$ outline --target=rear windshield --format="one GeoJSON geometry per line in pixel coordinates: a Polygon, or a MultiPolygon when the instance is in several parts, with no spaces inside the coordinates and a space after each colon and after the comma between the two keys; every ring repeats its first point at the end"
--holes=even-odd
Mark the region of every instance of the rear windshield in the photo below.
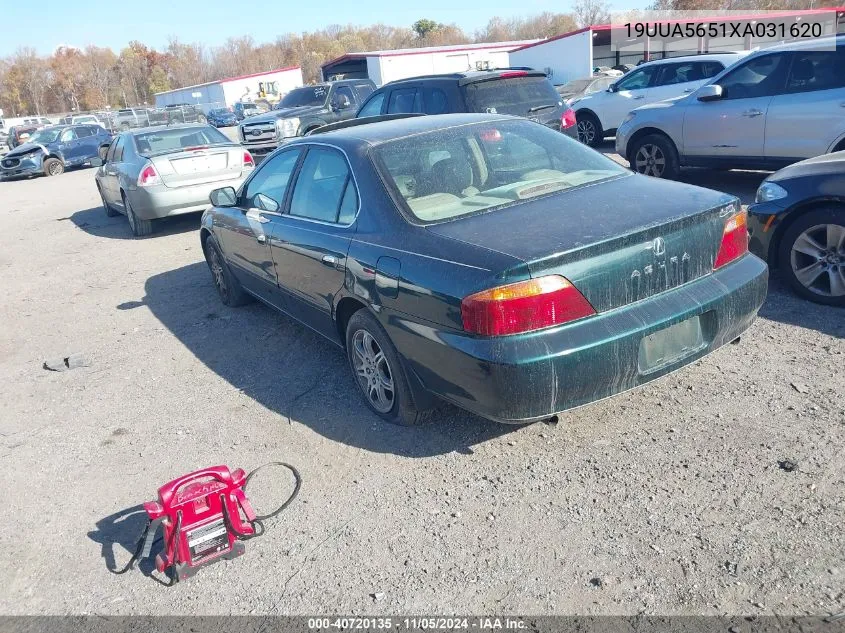
{"type": "Polygon", "coordinates": [[[444,221],[548,195],[590,183],[622,176],[630,173],[612,160],[552,129],[528,121],[503,119],[496,121],[444,129],[383,143],[374,149],[375,161],[386,183],[404,210],[423,223],[444,221]]]}
{"type": "Polygon", "coordinates": [[[492,80],[470,84],[464,87],[467,102],[470,110],[476,112],[484,112],[525,116],[530,114],[529,110],[541,106],[557,107],[560,103],[560,96],[551,83],[546,77],[526,76],[492,80]]]}
{"type": "Polygon", "coordinates": [[[138,153],[143,156],[150,156],[156,154],[181,151],[188,148],[199,147],[218,144],[228,144],[232,142],[223,134],[214,128],[208,127],[164,129],[147,132],[133,135],[138,153]]]}

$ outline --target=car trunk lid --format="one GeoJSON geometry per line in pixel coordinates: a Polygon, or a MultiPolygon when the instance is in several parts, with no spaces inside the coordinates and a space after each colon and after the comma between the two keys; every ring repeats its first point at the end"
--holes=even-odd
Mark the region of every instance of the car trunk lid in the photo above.
{"type": "Polygon", "coordinates": [[[687,283],[712,272],[727,218],[740,207],[734,197],[709,190],[643,176],[628,176],[547,196],[511,206],[430,226],[429,230],[442,236],[487,248],[516,257],[525,262],[531,278],[554,274],[564,275],[579,289],[598,312],[610,310],[687,283]]]}
{"type": "Polygon", "coordinates": [[[194,185],[231,178],[237,178],[243,170],[244,166],[243,158],[244,152],[243,148],[227,147],[217,147],[211,146],[188,148],[181,151],[151,156],[149,159],[160,176],[163,184],[168,187],[175,188],[194,185]]]}

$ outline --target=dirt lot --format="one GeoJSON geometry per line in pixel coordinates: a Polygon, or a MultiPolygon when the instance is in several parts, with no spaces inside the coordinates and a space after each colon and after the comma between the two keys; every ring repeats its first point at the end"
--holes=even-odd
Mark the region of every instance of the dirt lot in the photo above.
{"type": "MultiPolygon", "coordinates": [[[[5,571],[0,611],[7,614],[60,613],[463,613],[670,614],[835,613],[845,610],[845,372],[844,312],[797,300],[774,279],[760,319],[741,341],[651,385],[562,416],[557,426],[502,427],[445,406],[430,425],[409,430],[387,426],[370,414],[359,398],[341,352],[309,330],[259,305],[227,310],[218,301],[199,248],[196,216],[169,222],[150,239],[132,240],[124,217],[106,218],[96,194],[91,169],[51,178],[0,184],[0,270],[3,280],[0,338],[0,453],[4,468],[4,510],[0,519],[0,567],[5,571]],[[193,580],[166,590],[138,570],[116,577],[106,567],[125,562],[144,522],[137,504],[154,497],[158,486],[184,472],[219,462],[248,469],[279,458],[295,463],[305,479],[301,495],[238,560],[206,568],[193,580]],[[91,366],[60,373],[43,370],[42,362],[76,352],[87,354],[91,366]],[[792,471],[778,465],[786,459],[798,464],[792,471]]],[[[752,195],[760,175],[712,173],[687,175],[686,179],[752,195]]],[[[253,491],[259,511],[290,487],[287,478],[253,491]]]]}

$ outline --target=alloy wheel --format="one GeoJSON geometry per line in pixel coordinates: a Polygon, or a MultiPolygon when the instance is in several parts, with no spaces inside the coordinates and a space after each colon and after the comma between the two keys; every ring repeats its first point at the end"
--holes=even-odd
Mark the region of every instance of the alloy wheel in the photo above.
{"type": "Polygon", "coordinates": [[[790,256],[792,271],[800,283],[808,290],[816,294],[828,297],[845,297],[845,226],[837,224],[821,224],[809,228],[798,236],[792,246],[790,256]]]}
{"type": "Polygon", "coordinates": [[[666,159],[661,149],[657,145],[649,144],[645,144],[640,147],[635,156],[634,162],[636,172],[642,174],[657,177],[661,177],[666,167],[666,159]]]}
{"type": "Polygon", "coordinates": [[[578,140],[585,144],[590,144],[595,140],[596,131],[594,123],[590,119],[585,119],[577,122],[577,128],[578,140]]]}
{"type": "Polygon", "coordinates": [[[227,286],[222,263],[216,249],[213,246],[208,248],[209,258],[209,263],[215,284],[220,294],[224,298],[228,296],[228,286],[227,286]]]}
{"type": "Polygon", "coordinates": [[[365,330],[361,329],[355,332],[352,339],[353,349],[353,363],[357,381],[373,407],[380,413],[388,413],[393,407],[395,396],[395,390],[392,372],[385,354],[373,336],[365,330]]]}
{"type": "Polygon", "coordinates": [[[51,176],[61,175],[63,169],[62,165],[58,161],[51,163],[48,169],[51,176]]]}

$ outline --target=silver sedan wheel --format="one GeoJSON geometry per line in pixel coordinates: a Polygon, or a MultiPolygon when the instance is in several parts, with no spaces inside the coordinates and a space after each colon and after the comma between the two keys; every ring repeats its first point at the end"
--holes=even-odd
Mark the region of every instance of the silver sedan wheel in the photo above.
{"type": "Polygon", "coordinates": [[[657,145],[649,144],[645,144],[640,147],[635,156],[634,161],[635,171],[638,173],[655,177],[661,177],[666,167],[666,159],[662,151],[657,145]]]}
{"type": "Polygon", "coordinates": [[[213,277],[215,285],[217,288],[219,293],[225,300],[228,296],[228,289],[222,264],[216,248],[213,246],[208,246],[208,258],[209,264],[213,277]]]}
{"type": "Polygon", "coordinates": [[[821,224],[809,228],[799,235],[791,247],[791,265],[794,275],[805,288],[818,295],[830,297],[845,297],[845,226],[837,224],[821,224]]]}
{"type": "Polygon", "coordinates": [[[577,123],[577,130],[578,140],[583,143],[589,145],[594,141],[596,134],[596,129],[594,123],[588,119],[583,119],[577,123]]]}
{"type": "Polygon", "coordinates": [[[353,336],[353,363],[357,380],[361,388],[367,396],[372,406],[380,413],[388,413],[393,407],[395,396],[394,383],[390,366],[384,353],[377,342],[371,334],[365,330],[357,330],[353,336]]]}

